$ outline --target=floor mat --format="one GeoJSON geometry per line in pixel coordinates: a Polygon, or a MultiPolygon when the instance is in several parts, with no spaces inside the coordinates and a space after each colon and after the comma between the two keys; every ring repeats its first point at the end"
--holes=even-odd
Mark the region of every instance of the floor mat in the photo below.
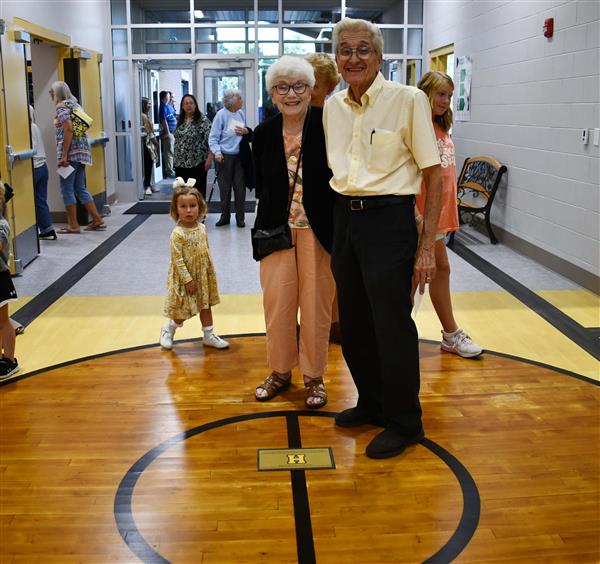
{"type": "MultiPolygon", "coordinates": [[[[169,214],[170,201],[161,201],[147,202],[138,202],[124,212],[124,214],[169,214]]],[[[208,203],[208,213],[221,213],[221,202],[217,201],[208,203]]],[[[256,201],[245,201],[245,213],[254,213],[256,201]]],[[[231,206],[231,212],[234,214],[235,210],[233,203],[231,206]]]]}

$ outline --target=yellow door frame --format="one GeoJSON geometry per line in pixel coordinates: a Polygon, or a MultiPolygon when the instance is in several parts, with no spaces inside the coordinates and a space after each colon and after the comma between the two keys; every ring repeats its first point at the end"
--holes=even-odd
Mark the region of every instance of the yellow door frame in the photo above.
{"type": "Polygon", "coordinates": [[[430,70],[433,71],[437,70],[446,73],[447,65],[447,59],[449,55],[454,53],[454,46],[455,45],[451,44],[446,46],[430,51],[430,70]]]}

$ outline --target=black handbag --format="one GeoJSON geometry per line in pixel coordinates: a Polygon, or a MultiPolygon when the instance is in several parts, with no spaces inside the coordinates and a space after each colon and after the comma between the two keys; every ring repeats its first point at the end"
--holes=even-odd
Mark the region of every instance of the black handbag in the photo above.
{"type": "MultiPolygon", "coordinates": [[[[276,227],[260,229],[255,227],[251,229],[252,238],[253,254],[255,260],[259,261],[274,252],[293,248],[291,229],[286,219],[289,215],[295,187],[297,181],[299,168],[302,157],[304,142],[304,133],[294,176],[294,181],[289,193],[288,203],[285,223],[276,227]]],[[[306,123],[309,121],[307,115],[306,123]]]]}

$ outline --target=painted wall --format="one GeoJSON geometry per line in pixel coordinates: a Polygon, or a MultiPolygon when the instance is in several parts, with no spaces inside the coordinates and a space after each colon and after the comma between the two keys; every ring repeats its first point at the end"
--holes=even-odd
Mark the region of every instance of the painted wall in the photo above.
{"type": "MultiPolygon", "coordinates": [[[[103,53],[104,59],[101,65],[104,128],[111,140],[106,147],[107,196],[114,195],[114,148],[111,148],[114,119],[112,86],[112,71],[110,61],[111,48],[110,41],[110,3],[106,0],[88,0],[84,1],[62,0],[0,0],[0,19],[11,20],[16,16],[54,31],[66,34],[71,37],[72,44],[103,53]]],[[[53,148],[46,146],[47,153],[53,148]]]]}
{"type": "Polygon", "coordinates": [[[467,155],[486,154],[494,156],[508,167],[508,186],[499,194],[492,213],[492,222],[508,232],[573,264],[597,275],[599,268],[599,210],[600,150],[591,143],[584,147],[580,142],[581,129],[600,128],[600,74],[599,57],[600,3],[596,0],[569,0],[465,1],[427,0],[425,6],[425,52],[454,43],[456,57],[470,56],[473,62],[471,122],[455,123],[453,134],[459,168],[467,155]],[[554,17],[554,38],[543,38],[542,28],[545,18],[554,17]]]}

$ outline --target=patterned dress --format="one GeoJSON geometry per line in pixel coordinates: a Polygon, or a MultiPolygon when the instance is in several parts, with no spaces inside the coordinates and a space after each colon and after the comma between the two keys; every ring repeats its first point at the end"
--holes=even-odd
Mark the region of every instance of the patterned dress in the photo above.
{"type": "Polygon", "coordinates": [[[164,315],[170,319],[185,320],[195,316],[203,309],[207,309],[220,302],[215,271],[211,258],[205,226],[199,222],[195,227],[189,228],[177,225],[172,232],[170,239],[171,262],[169,268],[167,283],[167,295],[164,307],[164,315]],[[184,285],[193,280],[197,281],[198,287],[196,294],[189,296],[184,285]]]}

